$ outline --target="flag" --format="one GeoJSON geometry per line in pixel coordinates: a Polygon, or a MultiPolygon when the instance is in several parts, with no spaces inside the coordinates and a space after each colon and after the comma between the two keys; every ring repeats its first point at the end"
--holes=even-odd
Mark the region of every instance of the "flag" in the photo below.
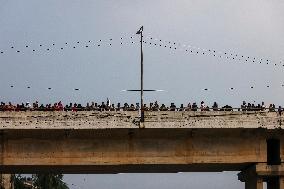
{"type": "Polygon", "coordinates": [[[141,34],[143,31],[143,26],[139,27],[141,28],[135,33],[137,34],[141,34]]]}

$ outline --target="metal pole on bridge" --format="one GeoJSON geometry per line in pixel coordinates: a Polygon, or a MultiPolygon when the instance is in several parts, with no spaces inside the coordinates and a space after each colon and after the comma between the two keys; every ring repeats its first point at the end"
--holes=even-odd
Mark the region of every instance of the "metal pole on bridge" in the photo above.
{"type": "Polygon", "coordinates": [[[144,115],[143,100],[143,91],[144,93],[143,84],[143,26],[141,26],[139,30],[135,33],[139,35],[140,33],[140,42],[141,58],[141,92],[140,107],[140,122],[144,122],[144,115]]]}

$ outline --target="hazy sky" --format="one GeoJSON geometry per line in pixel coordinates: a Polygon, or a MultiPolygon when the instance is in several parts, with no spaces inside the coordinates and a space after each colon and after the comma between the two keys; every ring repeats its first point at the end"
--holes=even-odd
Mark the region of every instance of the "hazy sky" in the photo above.
{"type": "MultiPolygon", "coordinates": [[[[0,101],[22,102],[39,100],[44,103],[56,101],[71,102],[103,101],[108,97],[114,102],[125,102],[134,103],[139,99],[136,93],[120,92],[124,89],[135,89],[139,87],[139,37],[134,34],[140,26],[144,25],[144,32],[145,40],[149,41],[151,37],[158,42],[163,39],[163,45],[169,41],[177,41],[177,50],[162,47],[144,44],[145,66],[145,89],[162,89],[166,92],[152,93],[146,95],[146,102],[156,100],[169,104],[170,102],[185,103],[204,100],[209,104],[216,100],[221,104],[229,104],[237,107],[242,100],[280,104],[283,105],[284,81],[283,77],[284,41],[284,0],[145,0],[49,0],[45,1],[35,0],[0,0],[0,53],[0,93],[0,101]],[[224,52],[239,55],[234,61],[230,55],[228,60],[224,52]],[[215,57],[207,52],[211,48],[217,52],[215,57]],[[244,58],[239,61],[240,54],[250,58],[247,63],[244,58]],[[185,52],[186,49],[193,50],[194,53],[185,52]],[[264,63],[269,58],[269,65],[264,63]],[[74,91],[77,87],[81,91],[74,91]],[[251,61],[256,58],[255,64],[251,61]],[[264,60],[259,64],[260,58],[264,60]]],[[[176,183],[172,176],[159,175],[154,177],[146,175],[116,175],[107,180],[109,184],[116,183],[118,188],[125,188],[125,184],[131,188],[156,188],[157,180],[164,179],[165,187],[176,188],[175,184],[171,185],[166,183],[176,183]],[[129,185],[124,180],[129,177],[139,182],[129,185]],[[149,186],[143,187],[144,181],[144,177],[149,178],[149,186]]],[[[174,175],[179,184],[190,180],[193,176],[174,175]]],[[[205,188],[203,180],[209,177],[198,176],[202,182],[196,182],[193,188],[205,188]]],[[[102,181],[109,176],[99,176],[100,188],[113,188],[102,181]]],[[[236,178],[220,174],[223,179],[228,178],[225,183],[235,183],[236,178]]],[[[221,188],[220,182],[216,182],[216,187],[221,188]]],[[[226,184],[222,188],[229,188],[226,184]]],[[[215,184],[210,183],[210,188],[215,184]]]]}
{"type": "Polygon", "coordinates": [[[222,104],[230,104],[236,106],[243,100],[258,102],[264,100],[268,103],[273,102],[281,105],[284,90],[281,86],[284,82],[283,76],[284,68],[279,62],[283,59],[284,41],[283,35],[284,31],[284,2],[280,0],[217,0],[213,1],[209,0],[147,0],[143,1],[131,0],[82,0],[50,0],[46,1],[30,0],[26,1],[14,0],[0,0],[0,51],[5,51],[0,56],[1,67],[0,76],[1,100],[17,102],[38,100],[45,103],[51,101],[63,100],[64,102],[75,101],[84,103],[88,101],[103,101],[108,97],[114,102],[135,102],[139,100],[136,93],[120,92],[124,89],[135,89],[139,87],[139,47],[137,43],[140,37],[134,34],[141,25],[145,26],[144,36],[176,42],[197,47],[236,54],[264,59],[262,64],[222,58],[217,58],[212,55],[203,55],[165,48],[144,45],[145,53],[145,88],[167,90],[163,92],[146,94],[146,101],[156,100],[167,103],[173,102],[182,103],[205,100],[209,105],[215,100],[222,104]],[[266,59],[273,60],[277,66],[263,64],[266,59]],[[114,43],[109,47],[109,41],[112,37],[114,43]],[[136,43],[132,44],[130,39],[131,35],[136,43]],[[102,40],[100,48],[96,45],[102,40]],[[123,45],[119,45],[122,36],[123,45]],[[53,90],[46,90],[49,86],[53,90]],[[80,91],[73,90],[80,87],[80,91]],[[205,87],[210,90],[204,92],[205,87]],[[50,47],[50,51],[45,50],[50,47]],[[14,88],[9,87],[14,84],[14,88]],[[249,88],[254,85],[254,89],[249,88]]]}
{"type": "Polygon", "coordinates": [[[89,189],[93,188],[104,189],[208,189],[206,188],[215,189],[244,189],[244,184],[239,181],[235,172],[227,172],[225,173],[187,173],[165,174],[126,174],[104,175],[65,175],[65,179],[69,184],[72,189],[89,189]]]}

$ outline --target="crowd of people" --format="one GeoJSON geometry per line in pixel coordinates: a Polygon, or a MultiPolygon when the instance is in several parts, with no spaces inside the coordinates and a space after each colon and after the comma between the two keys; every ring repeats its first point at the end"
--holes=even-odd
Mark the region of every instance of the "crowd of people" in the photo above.
{"type": "MultiPolygon", "coordinates": [[[[124,103],[123,105],[120,103],[115,104],[111,104],[108,98],[107,101],[100,104],[94,102],[88,103],[84,106],[78,103],[70,103],[64,106],[62,102],[60,101],[56,103],[52,104],[41,104],[37,101],[33,103],[28,102],[20,104],[13,105],[11,102],[7,103],[1,102],[0,107],[0,111],[137,111],[141,108],[139,103],[133,104],[124,103]]],[[[186,107],[182,104],[178,107],[172,102],[169,107],[164,104],[160,105],[157,101],[148,105],[146,104],[143,105],[143,110],[146,111],[235,111],[233,110],[240,111],[269,111],[271,112],[278,111],[280,114],[283,110],[280,105],[277,109],[274,104],[271,104],[267,107],[264,102],[260,104],[255,105],[254,103],[246,103],[244,100],[240,108],[231,108],[233,107],[228,105],[219,107],[217,102],[213,103],[212,107],[207,106],[203,100],[200,104],[200,107],[196,102],[192,103],[188,103],[186,107]]]]}

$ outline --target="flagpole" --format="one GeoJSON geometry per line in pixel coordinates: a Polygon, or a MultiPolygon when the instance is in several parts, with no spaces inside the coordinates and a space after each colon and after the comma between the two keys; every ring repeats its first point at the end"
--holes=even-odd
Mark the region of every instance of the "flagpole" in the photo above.
{"type": "Polygon", "coordinates": [[[141,112],[140,111],[141,116],[141,120],[139,121],[144,122],[144,109],[143,94],[144,90],[143,89],[143,25],[140,30],[141,30],[140,33],[141,39],[140,43],[141,47],[141,106],[140,110],[141,112]]]}

